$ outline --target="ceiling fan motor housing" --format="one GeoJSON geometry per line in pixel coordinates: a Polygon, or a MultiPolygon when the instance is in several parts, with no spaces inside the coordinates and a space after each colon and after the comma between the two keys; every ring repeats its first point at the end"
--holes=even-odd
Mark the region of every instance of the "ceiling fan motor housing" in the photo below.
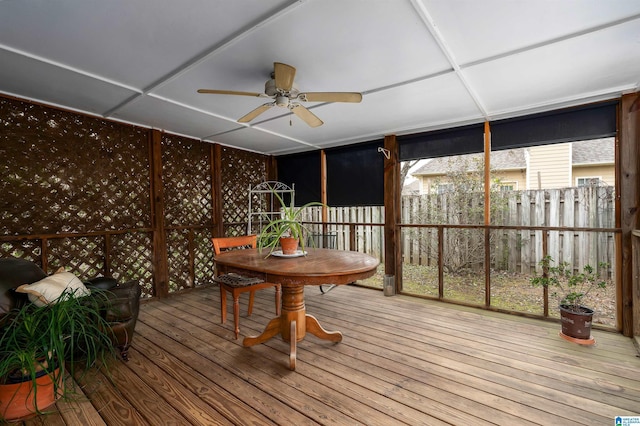
{"type": "Polygon", "coordinates": [[[276,96],[278,93],[275,82],[275,79],[269,79],[265,84],[265,94],[271,97],[276,96]]]}
{"type": "Polygon", "coordinates": [[[270,97],[282,96],[286,96],[292,99],[294,99],[298,96],[299,92],[298,86],[294,83],[289,91],[287,92],[281,89],[278,89],[275,82],[275,79],[271,79],[266,81],[265,85],[265,89],[264,93],[270,97]]]}

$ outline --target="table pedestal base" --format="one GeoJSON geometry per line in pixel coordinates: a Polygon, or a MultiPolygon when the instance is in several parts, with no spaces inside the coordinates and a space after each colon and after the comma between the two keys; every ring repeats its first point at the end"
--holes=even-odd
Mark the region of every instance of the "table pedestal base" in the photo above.
{"type": "Polygon", "coordinates": [[[304,302],[304,289],[302,286],[294,287],[287,287],[283,286],[283,299],[281,315],[271,320],[260,335],[247,337],[243,341],[243,345],[247,347],[256,345],[267,341],[276,335],[281,334],[283,340],[290,343],[290,369],[295,371],[296,363],[296,346],[297,342],[303,340],[307,332],[312,334],[321,339],[336,342],[342,341],[342,333],[338,331],[328,331],[323,328],[314,316],[306,314],[304,302]]]}

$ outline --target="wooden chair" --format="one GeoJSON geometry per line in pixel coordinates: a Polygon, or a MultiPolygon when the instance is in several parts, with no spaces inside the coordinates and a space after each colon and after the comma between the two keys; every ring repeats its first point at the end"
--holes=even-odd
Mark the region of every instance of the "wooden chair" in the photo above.
{"type": "MultiPolygon", "coordinates": [[[[249,292],[248,316],[250,316],[253,308],[255,291],[270,287],[275,287],[276,316],[281,314],[281,284],[265,282],[260,278],[247,277],[233,273],[228,274],[218,275],[214,276],[214,281],[218,283],[220,288],[221,308],[221,323],[225,323],[227,310],[226,291],[231,292],[233,299],[233,307],[235,331],[235,338],[237,339],[239,335],[239,298],[242,293],[249,292]]],[[[215,255],[219,255],[223,251],[231,249],[252,248],[256,248],[257,244],[257,235],[248,235],[248,236],[212,238],[215,255]]]]}

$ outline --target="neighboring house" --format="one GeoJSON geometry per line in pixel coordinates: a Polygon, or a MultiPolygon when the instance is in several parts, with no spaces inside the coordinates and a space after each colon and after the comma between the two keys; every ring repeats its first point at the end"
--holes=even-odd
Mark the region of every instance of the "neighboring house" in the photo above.
{"type": "MultiPolygon", "coordinates": [[[[547,145],[492,152],[490,159],[493,179],[497,180],[501,190],[549,189],[591,185],[614,185],[615,177],[614,148],[614,137],[585,141],[547,145]]],[[[420,194],[443,192],[449,190],[451,185],[447,183],[446,174],[463,166],[472,167],[482,160],[484,154],[470,154],[458,156],[434,158],[411,175],[418,180],[420,194]]]]}
{"type": "Polygon", "coordinates": [[[420,193],[420,182],[417,180],[413,180],[410,182],[405,184],[402,189],[402,195],[419,195],[420,193]]]}

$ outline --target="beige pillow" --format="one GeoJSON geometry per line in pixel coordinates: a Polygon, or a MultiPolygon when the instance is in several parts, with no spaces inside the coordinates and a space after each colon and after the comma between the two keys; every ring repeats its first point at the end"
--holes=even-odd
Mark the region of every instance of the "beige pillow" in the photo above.
{"type": "Polygon", "coordinates": [[[16,292],[27,293],[29,300],[37,306],[44,306],[53,302],[57,301],[66,290],[65,298],[72,297],[80,297],[89,295],[90,291],[73,273],[65,272],[62,267],[52,275],[34,283],[21,285],[20,287],[16,288],[16,292]]]}

